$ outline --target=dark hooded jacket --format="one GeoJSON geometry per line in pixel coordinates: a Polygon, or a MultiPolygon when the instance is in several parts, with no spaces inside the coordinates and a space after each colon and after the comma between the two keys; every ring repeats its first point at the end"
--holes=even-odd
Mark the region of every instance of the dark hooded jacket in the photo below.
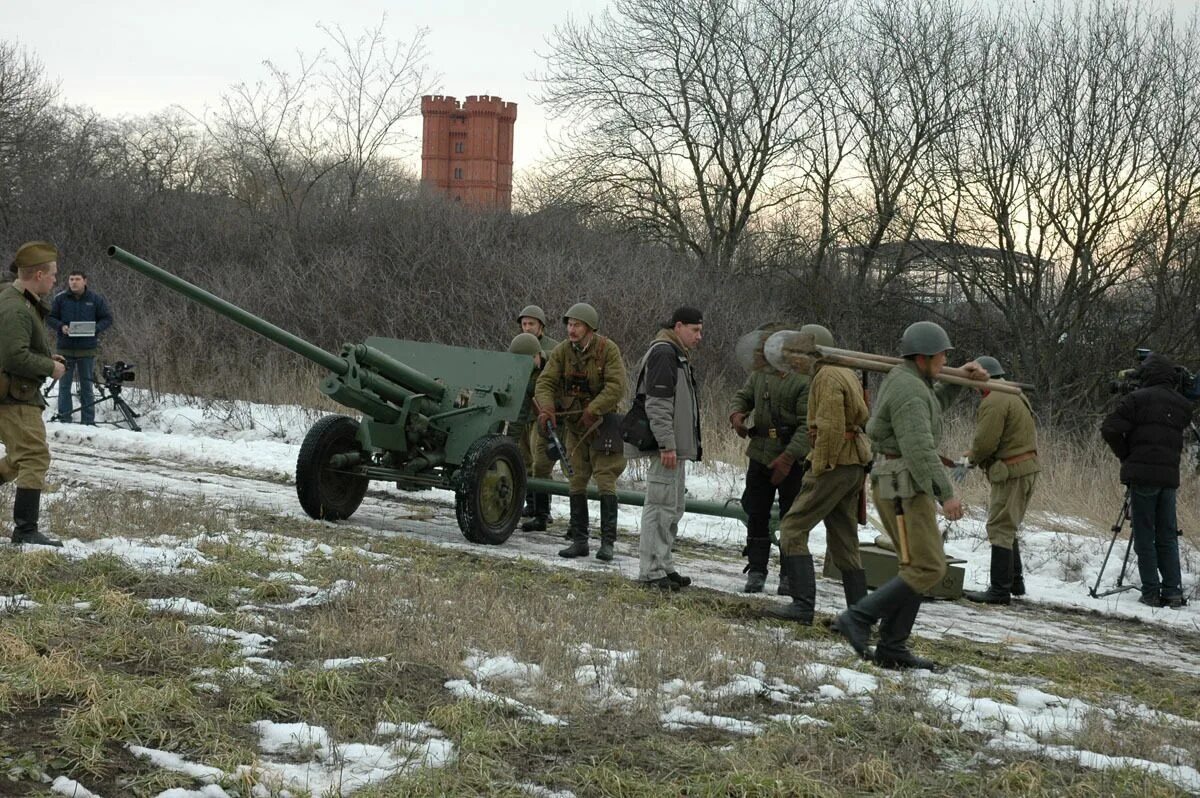
{"type": "Polygon", "coordinates": [[[1114,410],[1103,420],[1101,434],[1108,445],[1121,462],[1120,479],[1125,484],[1172,488],[1180,486],[1179,470],[1185,430],[1191,420],[1192,406],[1176,389],[1177,377],[1172,363],[1161,355],[1150,354],[1137,371],[1143,387],[1124,395],[1114,410]]]}

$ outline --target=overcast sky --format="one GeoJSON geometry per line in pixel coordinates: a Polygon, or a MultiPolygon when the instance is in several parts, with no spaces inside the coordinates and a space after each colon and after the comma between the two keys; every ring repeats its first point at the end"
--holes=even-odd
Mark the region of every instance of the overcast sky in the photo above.
{"type": "MultiPolygon", "coordinates": [[[[339,25],[350,35],[376,26],[386,11],[388,37],[408,39],[417,27],[429,27],[429,66],[441,75],[442,92],[461,98],[475,94],[491,94],[519,104],[514,157],[517,170],[534,163],[546,150],[546,115],[532,102],[538,86],[529,78],[542,66],[537,53],[546,51],[545,41],[557,23],[600,13],[608,0],[518,0],[508,3],[455,0],[205,0],[128,0],[37,2],[1,1],[4,7],[0,38],[23,43],[40,57],[50,78],[59,80],[63,102],[90,106],[109,116],[149,114],[177,104],[196,114],[216,105],[229,86],[241,81],[253,84],[267,75],[261,63],[268,59],[287,69],[295,66],[297,49],[311,56],[329,43],[316,24],[339,25]]],[[[1154,0],[1158,5],[1173,5],[1180,17],[1196,9],[1197,0],[1154,0]]],[[[412,167],[419,170],[419,151],[413,149],[412,167]]],[[[407,128],[419,136],[419,121],[407,128]]]]}
{"type": "MultiPolygon", "coordinates": [[[[580,18],[602,11],[607,0],[519,0],[513,3],[470,2],[466,0],[391,0],[208,0],[204,1],[122,0],[21,3],[5,0],[0,38],[19,41],[39,56],[50,79],[58,79],[63,103],[88,105],[109,116],[150,114],[176,103],[197,114],[218,104],[221,94],[238,81],[254,83],[267,75],[260,62],[270,60],[289,69],[295,66],[297,49],[310,56],[329,44],[315,24],[340,25],[350,36],[377,25],[386,11],[389,38],[408,39],[416,27],[429,27],[427,64],[440,75],[443,92],[457,97],[488,93],[519,103],[514,158],[518,169],[538,159],[546,138],[546,118],[532,100],[538,86],[529,77],[542,66],[536,52],[545,52],[545,38],[570,14],[580,18]]],[[[419,152],[414,150],[412,166],[419,170],[419,152]]],[[[419,122],[409,128],[419,135],[419,122]]]]}

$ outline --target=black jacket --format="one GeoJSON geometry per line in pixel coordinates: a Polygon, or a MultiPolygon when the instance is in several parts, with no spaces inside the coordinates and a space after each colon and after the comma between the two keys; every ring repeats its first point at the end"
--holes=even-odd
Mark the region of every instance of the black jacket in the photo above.
{"type": "Polygon", "coordinates": [[[1121,462],[1120,478],[1122,483],[1170,488],[1178,488],[1180,459],[1184,437],[1183,432],[1191,421],[1192,405],[1175,389],[1176,377],[1173,365],[1164,357],[1152,353],[1143,363],[1138,372],[1143,386],[1121,398],[1116,408],[1102,421],[1101,432],[1103,438],[1121,462]]]}

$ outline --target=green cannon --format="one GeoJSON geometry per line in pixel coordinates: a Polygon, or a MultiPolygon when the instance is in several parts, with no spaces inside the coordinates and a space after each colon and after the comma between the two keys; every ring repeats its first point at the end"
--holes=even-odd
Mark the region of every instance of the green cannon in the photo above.
{"type": "Polygon", "coordinates": [[[526,407],[533,360],[524,355],[378,337],[346,346],[336,356],[114,245],[107,250],[112,259],[330,371],[320,385],[321,392],[338,403],[362,413],[362,421],[341,414],[322,417],[306,432],[296,465],[296,487],[300,505],[313,519],[340,520],[350,517],[361,504],[371,480],[394,482],[402,491],[438,487],[454,490],[457,520],[465,537],[475,543],[500,544],[507,540],[519,520],[526,490],[526,469],[515,441],[503,434],[510,423],[518,421],[526,407]]]}

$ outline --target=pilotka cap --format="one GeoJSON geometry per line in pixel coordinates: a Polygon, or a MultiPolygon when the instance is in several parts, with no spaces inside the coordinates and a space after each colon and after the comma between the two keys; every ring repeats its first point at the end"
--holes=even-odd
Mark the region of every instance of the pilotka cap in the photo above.
{"type": "Polygon", "coordinates": [[[12,271],[27,267],[37,266],[57,260],[59,254],[57,249],[52,244],[42,241],[34,241],[23,244],[17,251],[12,264],[12,271]]]}

